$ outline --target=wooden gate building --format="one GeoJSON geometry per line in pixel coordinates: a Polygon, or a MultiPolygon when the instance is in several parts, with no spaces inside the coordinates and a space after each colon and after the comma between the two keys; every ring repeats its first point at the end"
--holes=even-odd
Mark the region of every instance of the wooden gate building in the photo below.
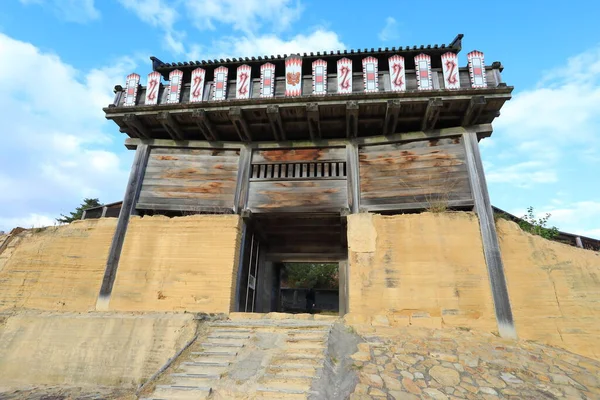
{"type": "Polygon", "coordinates": [[[395,213],[441,208],[474,210],[478,213],[498,322],[513,326],[493,217],[477,142],[493,133],[491,124],[514,89],[502,82],[500,62],[486,63],[483,52],[472,51],[459,61],[463,35],[458,35],[450,44],[336,51],[187,62],[165,63],[152,56],[152,72],[143,76],[133,73],[127,76],[125,86],[116,86],[114,103],[105,108],[106,118],[113,120],[126,135],[125,145],[136,152],[108,262],[100,298],[109,296],[117,269],[120,251],[130,214],[235,213],[244,217],[245,235],[238,284],[241,289],[248,282],[247,291],[239,290],[238,308],[246,310],[257,289],[248,283],[257,277],[260,260],[337,260],[343,263],[347,255],[345,240],[345,215],[364,212],[395,213]]]}

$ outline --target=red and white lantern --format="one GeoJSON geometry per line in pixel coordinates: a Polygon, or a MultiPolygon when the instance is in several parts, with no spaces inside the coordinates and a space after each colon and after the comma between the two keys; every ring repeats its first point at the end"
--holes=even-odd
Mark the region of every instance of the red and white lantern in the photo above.
{"type": "Polygon", "coordinates": [[[140,75],[136,74],[137,73],[132,73],[127,76],[124,106],[136,106],[137,95],[140,79],[140,75]]]}
{"type": "Polygon", "coordinates": [[[467,54],[471,84],[472,88],[486,88],[487,86],[485,71],[484,54],[481,52],[476,50],[467,54]]]}
{"type": "Polygon", "coordinates": [[[363,73],[364,89],[366,93],[373,93],[378,92],[378,60],[373,57],[367,57],[362,60],[363,73]]]}
{"type": "Polygon", "coordinates": [[[315,95],[327,95],[327,64],[325,60],[320,59],[316,60],[312,63],[312,83],[313,89],[312,93],[315,95]]]}
{"type": "Polygon", "coordinates": [[[197,68],[192,71],[191,79],[190,96],[190,103],[194,103],[201,102],[203,99],[204,92],[206,71],[201,68],[197,68]]]}
{"type": "Polygon", "coordinates": [[[390,87],[392,91],[406,91],[405,65],[404,57],[397,55],[392,55],[388,60],[389,65],[390,87]]]}
{"type": "Polygon", "coordinates": [[[286,73],[286,85],[285,96],[289,97],[298,96],[302,95],[302,74],[301,76],[302,58],[297,55],[292,55],[287,57],[285,61],[286,73]]]}
{"type": "Polygon", "coordinates": [[[266,63],[260,66],[261,71],[260,86],[260,97],[267,98],[274,97],[275,71],[275,65],[271,63],[266,63]]]}
{"type": "Polygon", "coordinates": [[[214,81],[213,100],[220,101],[226,99],[227,85],[228,68],[222,66],[214,69],[214,81]]]}
{"type": "Polygon", "coordinates": [[[417,85],[419,90],[433,90],[433,83],[431,69],[431,57],[426,54],[420,54],[415,57],[415,65],[417,80],[417,85]]]}
{"type": "Polygon", "coordinates": [[[158,98],[160,86],[160,81],[161,75],[155,71],[148,74],[146,91],[145,98],[145,105],[154,105],[158,104],[158,98]]]}
{"type": "Polygon", "coordinates": [[[236,99],[249,99],[250,97],[251,70],[251,67],[247,65],[242,65],[237,68],[236,79],[236,99]]]}
{"type": "Polygon", "coordinates": [[[446,89],[460,89],[460,81],[458,65],[458,59],[457,54],[451,52],[447,52],[441,56],[442,66],[444,81],[444,85],[446,89]]]}
{"type": "Polygon", "coordinates": [[[179,70],[172,70],[169,75],[169,90],[167,100],[167,104],[179,103],[182,85],[183,72],[179,70]]]}
{"type": "Polygon", "coordinates": [[[352,93],[352,61],[347,58],[343,58],[337,61],[337,93],[343,94],[352,93]]]}

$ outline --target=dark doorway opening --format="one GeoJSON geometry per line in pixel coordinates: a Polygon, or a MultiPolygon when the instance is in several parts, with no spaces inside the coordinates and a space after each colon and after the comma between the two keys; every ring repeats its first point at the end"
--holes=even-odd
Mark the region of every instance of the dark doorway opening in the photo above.
{"type": "Polygon", "coordinates": [[[345,217],[333,214],[318,214],[288,213],[286,214],[257,214],[245,219],[245,231],[240,258],[241,262],[238,275],[237,310],[244,312],[277,312],[298,313],[305,312],[344,315],[347,311],[347,284],[346,280],[347,256],[346,224],[345,217]]]}

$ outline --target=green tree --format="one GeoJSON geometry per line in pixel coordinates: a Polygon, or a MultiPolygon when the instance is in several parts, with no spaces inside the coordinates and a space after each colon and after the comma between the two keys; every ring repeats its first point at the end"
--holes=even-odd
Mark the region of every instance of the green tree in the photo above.
{"type": "Polygon", "coordinates": [[[69,223],[81,219],[84,210],[88,208],[96,207],[101,206],[98,198],[84,198],[82,204],[76,208],[74,212],[70,212],[70,216],[63,215],[62,213],[60,218],[56,218],[56,221],[63,223],[69,223]]]}
{"type": "Polygon", "coordinates": [[[338,287],[338,265],[334,263],[285,263],[285,277],[289,286],[295,288],[307,288],[311,287],[323,289],[334,289],[338,287]]]}
{"type": "Polygon", "coordinates": [[[553,226],[549,228],[546,226],[551,215],[552,214],[548,213],[544,217],[540,218],[536,218],[534,214],[534,209],[530,206],[527,210],[527,214],[522,217],[522,221],[518,222],[521,229],[532,234],[538,235],[546,239],[550,240],[554,239],[558,236],[559,232],[557,228],[553,226]]]}

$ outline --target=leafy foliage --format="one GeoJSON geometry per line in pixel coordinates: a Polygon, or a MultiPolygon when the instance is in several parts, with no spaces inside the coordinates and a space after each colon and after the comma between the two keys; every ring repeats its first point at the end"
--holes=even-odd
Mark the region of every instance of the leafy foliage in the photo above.
{"type": "Polygon", "coordinates": [[[82,204],[76,208],[74,212],[70,212],[70,216],[63,215],[62,213],[60,218],[56,218],[56,221],[63,223],[69,223],[81,219],[84,210],[88,208],[96,207],[101,206],[98,198],[84,198],[82,204]]]}
{"type": "Polygon", "coordinates": [[[554,226],[549,228],[546,226],[551,215],[550,213],[546,213],[545,217],[540,218],[536,218],[534,214],[534,209],[530,206],[527,210],[527,214],[522,217],[522,221],[518,223],[521,229],[532,234],[538,235],[546,239],[552,240],[557,237],[559,233],[558,229],[554,226]]]}
{"type": "Polygon", "coordinates": [[[307,288],[334,289],[338,287],[338,265],[334,263],[285,263],[285,273],[288,286],[294,288],[307,288]]]}

